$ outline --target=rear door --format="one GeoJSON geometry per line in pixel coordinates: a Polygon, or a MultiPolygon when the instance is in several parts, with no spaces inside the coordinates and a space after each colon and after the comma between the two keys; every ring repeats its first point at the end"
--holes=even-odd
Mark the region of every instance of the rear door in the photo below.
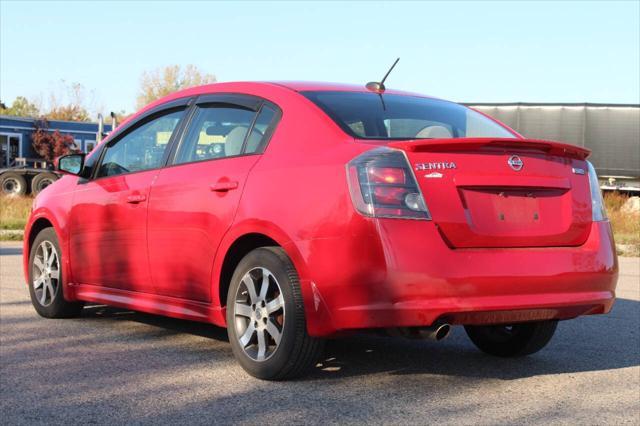
{"type": "Polygon", "coordinates": [[[247,175],[258,159],[272,131],[279,113],[276,107],[254,97],[235,95],[211,95],[199,98],[191,112],[190,123],[173,155],[172,165],[161,171],[152,187],[148,215],[149,257],[152,277],[156,292],[162,295],[198,301],[211,301],[213,259],[222,237],[232,224],[247,175]]]}
{"type": "Polygon", "coordinates": [[[91,179],[80,181],[74,194],[73,205],[69,216],[70,230],[71,269],[74,282],[78,284],[87,284],[140,292],[154,292],[149,271],[147,244],[147,210],[150,187],[167,158],[169,142],[185,113],[186,105],[175,105],[171,108],[156,111],[130,126],[101,149],[100,156],[91,179]]]}
{"type": "Polygon", "coordinates": [[[390,145],[405,150],[432,217],[442,236],[452,248],[579,246],[588,238],[591,222],[591,204],[586,159],[589,152],[579,147],[554,142],[513,139],[468,138],[464,139],[437,139],[394,143],[390,145]]]}

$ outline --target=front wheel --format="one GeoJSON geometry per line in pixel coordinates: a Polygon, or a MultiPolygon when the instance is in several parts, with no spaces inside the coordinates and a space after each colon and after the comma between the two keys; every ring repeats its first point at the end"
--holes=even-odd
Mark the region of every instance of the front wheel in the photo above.
{"type": "Polygon", "coordinates": [[[550,320],[509,325],[465,326],[465,331],[473,343],[482,351],[489,354],[502,357],[513,357],[529,355],[539,351],[546,346],[554,334],[557,326],[557,320],[550,320]]]}
{"type": "Polygon", "coordinates": [[[241,260],[233,275],[227,298],[227,325],[229,338],[234,355],[243,368],[254,377],[269,380],[281,380],[294,378],[302,375],[315,365],[322,352],[323,341],[307,334],[304,308],[297,273],[291,261],[280,247],[263,247],[252,251],[241,260]]]}
{"type": "Polygon", "coordinates": [[[39,315],[48,318],[67,318],[79,315],[84,304],[77,302],[70,302],[64,299],[63,290],[63,278],[61,252],[57,236],[52,228],[46,228],[39,232],[31,246],[29,258],[29,290],[32,304],[39,315]]]}

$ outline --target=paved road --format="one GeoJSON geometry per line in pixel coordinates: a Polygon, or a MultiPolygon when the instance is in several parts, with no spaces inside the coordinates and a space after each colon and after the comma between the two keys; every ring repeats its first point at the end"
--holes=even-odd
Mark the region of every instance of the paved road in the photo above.
{"type": "Polygon", "coordinates": [[[246,375],[234,361],[224,330],[212,326],[101,307],[85,308],[82,318],[67,320],[46,320],[37,316],[31,307],[20,269],[21,251],[18,245],[5,243],[0,250],[0,422],[7,424],[237,423],[360,423],[521,424],[525,423],[640,424],[640,259],[623,257],[617,304],[609,315],[582,318],[560,324],[553,342],[542,352],[521,360],[500,360],[483,355],[470,344],[462,329],[455,328],[451,337],[440,343],[362,336],[330,342],[324,365],[308,379],[285,383],[262,382],[246,375]]]}

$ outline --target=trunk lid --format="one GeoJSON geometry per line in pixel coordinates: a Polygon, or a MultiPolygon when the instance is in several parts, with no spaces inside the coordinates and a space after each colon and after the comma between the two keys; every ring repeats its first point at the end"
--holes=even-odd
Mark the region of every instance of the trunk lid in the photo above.
{"type": "Polygon", "coordinates": [[[457,139],[438,139],[392,142],[388,146],[405,151],[432,217],[444,239],[451,248],[498,248],[576,246],[583,244],[588,237],[592,219],[588,172],[586,160],[591,151],[576,146],[547,141],[523,139],[461,138],[457,139]]]}

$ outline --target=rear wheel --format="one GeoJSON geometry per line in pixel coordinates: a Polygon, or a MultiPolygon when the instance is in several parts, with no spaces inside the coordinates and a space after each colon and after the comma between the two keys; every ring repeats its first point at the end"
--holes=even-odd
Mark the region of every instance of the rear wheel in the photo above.
{"type": "Polygon", "coordinates": [[[52,228],[44,228],[36,237],[31,247],[29,262],[29,290],[33,306],[39,315],[48,318],[64,318],[78,316],[84,304],[77,302],[69,302],[64,299],[63,290],[63,280],[61,252],[56,234],[52,228]]]}
{"type": "Polygon", "coordinates": [[[51,173],[40,173],[34,177],[31,182],[31,190],[33,195],[36,195],[46,188],[48,186],[55,182],[59,178],[55,174],[51,173]]]}
{"type": "Polygon", "coordinates": [[[0,176],[0,187],[4,195],[15,196],[24,196],[27,192],[27,183],[25,177],[17,173],[13,172],[8,172],[4,173],[0,176]]]}
{"type": "Polygon", "coordinates": [[[509,325],[465,326],[465,330],[473,343],[482,351],[489,354],[502,357],[513,357],[529,355],[539,351],[546,346],[554,334],[557,326],[557,321],[552,320],[509,325]]]}
{"type": "Polygon", "coordinates": [[[244,257],[237,267],[233,275],[227,298],[227,328],[234,355],[243,368],[254,377],[270,380],[280,380],[293,378],[303,374],[315,365],[322,352],[323,341],[307,334],[304,308],[296,270],[284,251],[278,247],[266,247],[254,250],[244,257]]]}

